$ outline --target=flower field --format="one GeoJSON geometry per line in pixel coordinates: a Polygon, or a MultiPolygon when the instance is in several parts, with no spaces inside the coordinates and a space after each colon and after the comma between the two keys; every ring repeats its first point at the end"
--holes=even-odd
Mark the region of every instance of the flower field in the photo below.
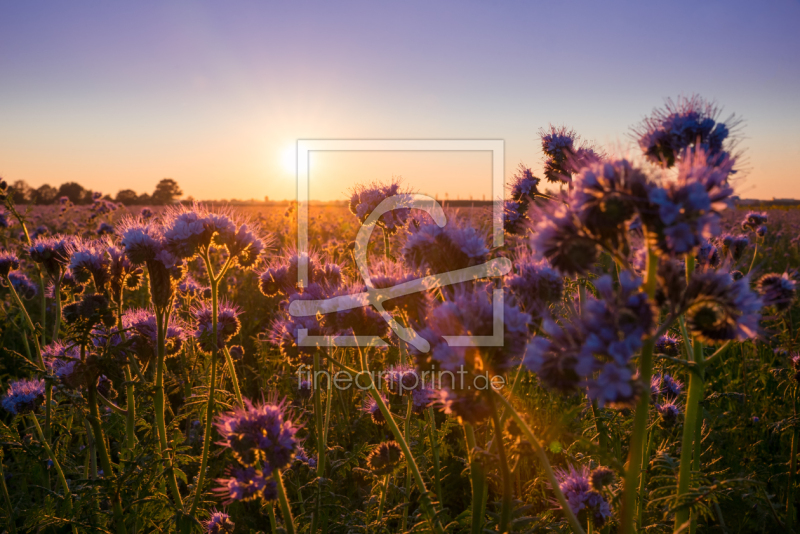
{"type": "Polygon", "coordinates": [[[4,387],[0,425],[0,519],[7,532],[468,533],[790,532],[797,529],[800,351],[797,347],[800,209],[788,206],[737,207],[733,194],[739,175],[735,120],[721,121],[716,107],[694,96],[669,103],[632,130],[642,152],[626,158],[609,155],[562,127],[540,131],[546,162],[541,179],[521,165],[505,196],[503,247],[492,248],[492,207],[445,208],[446,224],[406,204],[381,216],[366,251],[354,244],[360,228],[384,199],[412,197],[400,182],[361,184],[343,206],[310,206],[308,253],[298,252],[296,205],[234,207],[199,204],[127,209],[97,195],[91,205],[25,206],[4,191],[0,225],[0,374],[4,387]],[[424,277],[473,268],[499,258],[510,260],[510,272],[385,297],[389,290],[424,277]],[[304,316],[291,312],[292,305],[362,294],[379,295],[382,310],[368,304],[304,316]],[[313,336],[380,336],[386,345],[319,346],[300,342],[303,333],[313,336]],[[498,311],[502,311],[502,343],[458,347],[447,336],[493,336],[498,311]],[[369,259],[369,281],[356,260],[360,251],[369,259]],[[546,192],[544,180],[561,192],[546,192]]]}

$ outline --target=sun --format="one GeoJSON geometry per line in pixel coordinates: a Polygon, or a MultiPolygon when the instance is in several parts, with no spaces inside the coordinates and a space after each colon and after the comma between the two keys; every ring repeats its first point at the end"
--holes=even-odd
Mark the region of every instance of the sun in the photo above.
{"type": "Polygon", "coordinates": [[[297,169],[297,164],[296,145],[288,145],[282,149],[280,159],[282,169],[286,172],[292,175],[296,175],[297,169]]]}

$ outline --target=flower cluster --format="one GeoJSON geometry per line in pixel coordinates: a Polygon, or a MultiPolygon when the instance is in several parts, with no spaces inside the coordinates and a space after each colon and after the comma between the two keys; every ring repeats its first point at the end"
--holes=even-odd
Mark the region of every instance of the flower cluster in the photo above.
{"type": "Polygon", "coordinates": [[[788,309],[796,298],[796,281],[785,272],[784,274],[771,273],[763,275],[757,282],[757,288],[764,306],[772,306],[779,311],[784,311],[788,309]]]}
{"type": "MultiPolygon", "coordinates": [[[[393,179],[389,184],[374,183],[367,186],[362,185],[353,189],[349,204],[350,211],[363,223],[381,202],[389,198],[399,195],[406,195],[409,191],[402,190],[399,180],[393,179]]],[[[407,224],[410,212],[410,208],[398,208],[383,214],[376,223],[388,234],[394,234],[407,224]]]]}
{"type": "Polygon", "coordinates": [[[408,237],[402,249],[402,256],[409,267],[424,273],[440,273],[463,268],[479,264],[485,261],[489,253],[484,236],[472,227],[467,225],[447,224],[443,229],[434,223],[420,225],[417,229],[412,226],[408,237]]]}
{"type": "Polygon", "coordinates": [[[367,465],[374,475],[380,477],[392,473],[400,464],[404,460],[404,455],[400,446],[394,441],[388,441],[380,444],[367,456],[367,465]]]}
{"type": "Polygon", "coordinates": [[[12,415],[22,415],[33,412],[43,403],[45,391],[45,381],[42,379],[22,379],[10,383],[6,396],[2,400],[2,407],[12,415]]]}
{"type": "Polygon", "coordinates": [[[520,164],[517,172],[512,179],[511,190],[511,198],[504,203],[504,216],[503,221],[505,230],[510,234],[519,234],[529,220],[527,214],[531,203],[539,193],[538,186],[540,179],[534,176],[530,168],[520,164]]]}
{"type": "Polygon", "coordinates": [[[605,497],[589,482],[594,480],[586,466],[581,466],[577,469],[570,465],[567,469],[555,468],[555,473],[561,490],[573,514],[591,521],[596,528],[601,528],[611,516],[611,511],[609,503],[605,497]]]}
{"type": "Polygon", "coordinates": [[[695,95],[690,97],[683,97],[675,101],[668,99],[664,109],[658,109],[634,131],[638,136],[638,142],[646,158],[654,163],[671,167],[685,150],[692,147],[701,148],[713,156],[723,153],[723,144],[729,136],[730,130],[729,125],[735,124],[730,118],[727,125],[718,121],[720,111],[717,106],[695,95]]]}
{"type": "Polygon", "coordinates": [[[0,251],[0,276],[5,277],[9,275],[10,271],[18,269],[20,266],[20,262],[18,257],[13,253],[4,251],[0,251]]]}
{"type": "Polygon", "coordinates": [[[239,331],[241,324],[238,317],[241,312],[239,308],[231,305],[224,301],[219,301],[217,309],[217,345],[214,347],[212,314],[213,316],[213,309],[211,305],[202,301],[192,312],[196,327],[193,335],[202,350],[207,353],[211,353],[218,349],[222,349],[239,331]]]}
{"type": "Polygon", "coordinates": [[[544,173],[548,181],[552,183],[572,183],[572,177],[579,169],[588,164],[600,161],[601,157],[593,148],[586,144],[580,144],[580,137],[572,130],[562,127],[557,127],[550,125],[549,129],[540,131],[543,152],[545,156],[544,173]]]}

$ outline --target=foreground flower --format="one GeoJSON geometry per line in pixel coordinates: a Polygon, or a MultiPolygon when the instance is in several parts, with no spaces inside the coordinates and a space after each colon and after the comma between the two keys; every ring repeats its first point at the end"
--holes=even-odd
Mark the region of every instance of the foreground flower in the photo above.
{"type": "MultiPolygon", "coordinates": [[[[409,192],[402,189],[399,181],[394,179],[389,184],[374,183],[367,186],[358,186],[352,190],[349,206],[351,212],[363,223],[381,202],[389,198],[399,195],[404,195],[409,192]]],[[[393,234],[406,225],[410,212],[409,208],[400,208],[384,213],[377,222],[388,234],[393,234]]]]}
{"type": "Polygon", "coordinates": [[[774,273],[770,273],[761,277],[757,284],[758,291],[765,306],[773,306],[779,311],[785,311],[790,307],[796,296],[796,282],[786,273],[780,274],[774,273]]]}
{"type": "Polygon", "coordinates": [[[229,504],[235,501],[242,501],[246,502],[258,500],[265,501],[273,501],[277,499],[277,484],[273,478],[270,466],[266,462],[259,465],[242,467],[238,466],[227,469],[231,477],[216,479],[220,486],[213,491],[226,499],[223,504],[229,504]]]}
{"type": "Polygon", "coordinates": [[[0,276],[5,277],[9,275],[10,271],[18,269],[20,265],[19,259],[15,254],[10,252],[2,251],[0,254],[0,276]]]}
{"type": "Polygon", "coordinates": [[[53,237],[41,237],[34,240],[28,251],[30,256],[33,261],[40,264],[51,278],[58,278],[69,263],[69,251],[72,241],[71,239],[63,236],[57,236],[53,237]]]}
{"type": "Polygon", "coordinates": [[[45,381],[42,379],[22,379],[10,383],[6,396],[2,399],[2,407],[12,415],[23,415],[34,411],[43,403],[45,391],[45,381]]]}
{"type": "Polygon", "coordinates": [[[224,440],[221,444],[231,449],[235,457],[242,465],[251,467],[267,463],[270,470],[282,469],[291,463],[298,445],[296,434],[299,428],[295,426],[288,416],[285,402],[256,404],[245,399],[245,406],[234,410],[220,416],[216,424],[218,431],[224,440]]]}

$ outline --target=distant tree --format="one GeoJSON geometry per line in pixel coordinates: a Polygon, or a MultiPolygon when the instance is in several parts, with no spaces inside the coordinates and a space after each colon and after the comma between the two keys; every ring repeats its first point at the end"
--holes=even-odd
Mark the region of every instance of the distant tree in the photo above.
{"type": "Polygon", "coordinates": [[[143,193],[143,194],[139,196],[136,202],[136,204],[141,205],[150,205],[154,203],[152,198],[149,194],[145,193],[143,193]]]}
{"type": "Polygon", "coordinates": [[[136,192],[130,189],[123,189],[118,192],[116,196],[115,201],[127,206],[132,205],[139,203],[139,197],[136,192]]]}
{"type": "Polygon", "coordinates": [[[158,183],[152,197],[153,204],[172,204],[178,198],[183,195],[183,194],[176,181],[170,178],[165,178],[158,183]]]}
{"type": "Polygon", "coordinates": [[[67,182],[60,186],[56,194],[57,198],[66,197],[74,204],[79,204],[86,203],[87,197],[91,198],[91,193],[85,189],[80,184],[73,182],[67,182]]]}
{"type": "Polygon", "coordinates": [[[35,204],[52,204],[56,199],[59,191],[53,187],[47,184],[44,184],[31,192],[31,197],[29,201],[35,204]]]}
{"type": "Polygon", "coordinates": [[[20,203],[26,203],[31,201],[31,196],[34,190],[23,180],[18,180],[13,183],[9,189],[13,196],[15,202],[20,203]]]}

